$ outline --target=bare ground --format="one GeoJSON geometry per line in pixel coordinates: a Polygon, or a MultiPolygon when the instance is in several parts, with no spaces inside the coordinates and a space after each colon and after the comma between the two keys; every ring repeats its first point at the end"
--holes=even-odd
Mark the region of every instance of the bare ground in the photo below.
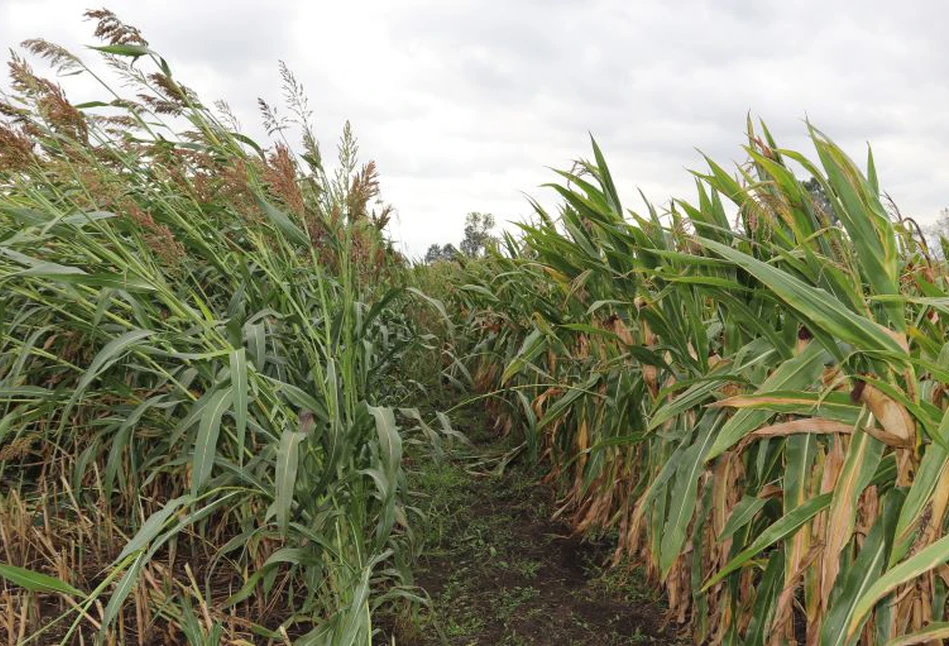
{"type": "MultiPolygon", "coordinates": [[[[389,643],[394,634],[397,645],[575,645],[680,644],[665,622],[665,612],[653,589],[644,583],[639,573],[605,569],[605,565],[611,554],[610,540],[591,542],[572,535],[569,526],[551,519],[554,500],[549,486],[537,482],[524,465],[511,465],[501,473],[472,467],[470,461],[447,461],[422,467],[417,474],[417,488],[421,490],[429,518],[429,542],[416,569],[416,585],[431,597],[430,607],[410,617],[402,617],[392,623],[376,643],[389,643]]],[[[481,444],[477,450],[483,454],[491,452],[495,446],[481,444]]]]}

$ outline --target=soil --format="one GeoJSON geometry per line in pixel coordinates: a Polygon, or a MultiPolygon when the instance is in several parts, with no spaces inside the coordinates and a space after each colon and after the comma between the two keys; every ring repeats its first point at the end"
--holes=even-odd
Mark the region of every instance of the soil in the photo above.
{"type": "MultiPolygon", "coordinates": [[[[665,611],[653,588],[645,584],[639,572],[605,568],[612,553],[611,540],[587,541],[573,534],[566,524],[551,519],[555,502],[549,485],[540,483],[525,465],[508,466],[503,472],[470,466],[470,461],[431,465],[418,475],[418,486],[428,498],[430,543],[416,568],[416,585],[430,597],[430,606],[413,617],[401,617],[382,632],[377,643],[390,644],[392,635],[399,646],[456,645],[571,645],[680,644],[665,620],[665,611]]],[[[492,452],[493,446],[475,447],[481,457],[492,452]]]]}

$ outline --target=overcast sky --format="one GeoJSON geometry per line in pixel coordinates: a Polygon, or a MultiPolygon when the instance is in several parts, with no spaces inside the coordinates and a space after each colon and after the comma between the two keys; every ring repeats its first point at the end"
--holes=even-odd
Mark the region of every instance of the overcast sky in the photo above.
{"type": "MultiPolygon", "coordinates": [[[[384,198],[398,209],[390,233],[414,256],[434,242],[459,242],[465,212],[492,212],[501,220],[517,220],[531,213],[523,193],[543,197],[550,192],[538,186],[554,178],[547,167],[567,168],[571,159],[589,155],[588,131],[604,149],[627,206],[639,211],[637,187],[658,205],[672,196],[690,198],[695,191],[687,169],[702,167],[697,148],[724,164],[740,161],[746,112],[763,117],[782,147],[805,147],[805,114],[863,165],[867,142],[872,144],[882,184],[906,214],[930,222],[949,201],[949,4],[935,0],[842,2],[738,0],[672,2],[548,0],[265,2],[198,0],[140,0],[105,4],[125,20],[140,27],[153,48],[165,55],[178,77],[207,100],[222,98],[229,102],[249,132],[260,133],[256,97],[279,103],[278,60],[285,60],[307,89],[325,154],[333,150],[344,120],[352,120],[364,158],[378,161],[384,198]]],[[[75,50],[92,43],[92,25],[81,19],[89,0],[0,0],[0,46],[11,47],[29,37],[44,37],[75,50]]]]}

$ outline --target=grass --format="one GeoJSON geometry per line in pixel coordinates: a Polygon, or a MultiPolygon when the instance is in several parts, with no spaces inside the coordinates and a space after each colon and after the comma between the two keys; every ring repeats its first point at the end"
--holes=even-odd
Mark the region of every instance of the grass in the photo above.
{"type": "Polygon", "coordinates": [[[412,538],[402,458],[405,441],[437,448],[441,432],[424,425],[412,406],[422,389],[400,375],[432,352],[406,311],[433,303],[407,290],[403,265],[382,234],[389,211],[379,207],[376,166],[357,161],[358,144],[348,124],[339,142],[337,168],[325,168],[301,87],[289,71],[282,69],[291,124],[264,103],[264,116],[277,140],[266,149],[239,132],[225,105],[212,109],[182,83],[138,31],[107,11],[89,12],[104,43],[96,48],[124,88],[115,89],[79,58],[51,43],[29,40],[24,47],[60,73],[81,74],[101,82],[105,100],[76,106],[18,55],[12,59],[10,89],[0,106],[0,284],[5,293],[0,318],[0,512],[2,523],[3,631],[15,643],[248,641],[353,644],[371,639],[373,607],[402,599],[411,580],[412,538]],[[291,125],[302,138],[299,155],[288,146],[291,125]]]}

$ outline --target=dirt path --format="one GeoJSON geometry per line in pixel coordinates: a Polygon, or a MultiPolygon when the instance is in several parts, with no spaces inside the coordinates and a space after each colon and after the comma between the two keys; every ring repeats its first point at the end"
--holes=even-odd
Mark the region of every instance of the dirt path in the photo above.
{"type": "Polygon", "coordinates": [[[538,483],[519,464],[509,466],[499,475],[465,461],[447,461],[429,466],[419,472],[419,486],[427,502],[430,526],[425,554],[416,570],[416,584],[431,596],[431,607],[407,622],[402,620],[397,645],[562,645],[679,644],[664,627],[663,610],[653,591],[636,576],[603,569],[612,550],[607,542],[589,543],[571,535],[568,526],[550,519],[553,509],[550,487],[538,483]]]}

